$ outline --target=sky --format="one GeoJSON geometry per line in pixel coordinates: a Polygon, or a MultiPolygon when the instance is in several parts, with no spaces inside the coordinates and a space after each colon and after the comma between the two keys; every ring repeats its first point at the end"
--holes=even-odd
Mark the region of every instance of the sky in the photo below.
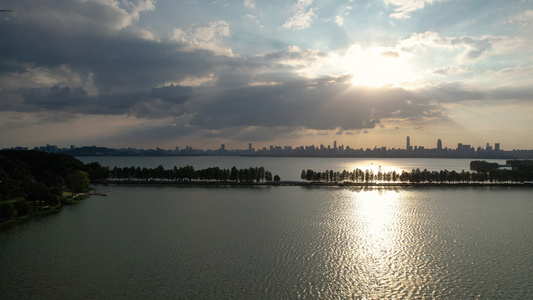
{"type": "Polygon", "coordinates": [[[439,138],[445,147],[455,148],[460,143],[485,147],[486,143],[500,143],[503,150],[533,149],[533,0],[299,0],[295,1],[223,0],[0,0],[0,16],[0,147],[31,147],[52,144],[61,147],[93,145],[120,148],[124,147],[173,149],[187,147],[217,149],[224,143],[227,149],[245,149],[251,142],[256,149],[272,145],[289,146],[338,144],[358,148],[388,147],[405,148],[406,136],[410,136],[411,144],[434,149],[439,138]]]}

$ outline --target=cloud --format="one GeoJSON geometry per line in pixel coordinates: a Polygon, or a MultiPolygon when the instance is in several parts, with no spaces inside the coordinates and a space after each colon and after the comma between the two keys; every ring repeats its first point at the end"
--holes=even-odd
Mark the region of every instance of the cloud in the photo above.
{"type": "Polygon", "coordinates": [[[152,3],[148,1],[137,2],[123,9],[109,4],[114,1],[98,1],[98,5],[91,1],[72,1],[67,4],[73,11],[60,7],[55,11],[47,11],[58,6],[56,2],[46,1],[36,3],[33,9],[20,9],[21,13],[2,19],[0,23],[0,32],[3,32],[0,48],[0,82],[3,88],[11,90],[24,87],[81,86],[91,95],[121,93],[144,90],[170,82],[192,81],[196,78],[209,78],[216,68],[220,68],[230,61],[231,49],[225,48],[219,43],[219,39],[230,34],[228,23],[221,21],[210,23],[207,27],[192,27],[184,41],[159,41],[149,36],[149,30],[120,30],[152,3]],[[54,15],[53,19],[62,19],[64,28],[59,28],[57,23],[49,21],[47,14],[54,15]],[[48,2],[53,6],[44,8],[43,14],[32,12],[48,2]],[[83,15],[79,21],[71,20],[70,13],[83,15]],[[99,9],[82,10],[89,3],[99,9]],[[128,15],[126,9],[132,10],[128,15]]]}
{"type": "Polygon", "coordinates": [[[256,132],[263,132],[265,128],[301,128],[313,130],[333,130],[337,128],[344,130],[372,129],[384,118],[416,118],[420,116],[436,115],[437,105],[423,102],[418,95],[401,89],[379,89],[355,88],[345,81],[331,77],[317,80],[303,80],[274,85],[227,88],[169,86],[151,89],[151,92],[90,96],[80,87],[74,88],[54,86],[49,88],[30,89],[25,93],[21,102],[5,103],[0,108],[26,112],[51,111],[76,114],[129,115],[147,119],[178,118],[189,118],[188,125],[200,130],[226,130],[226,132],[254,127],[256,132]]]}
{"type": "Polygon", "coordinates": [[[244,2],[243,3],[246,8],[253,9],[255,8],[255,1],[253,0],[244,0],[244,2]]]}
{"type": "Polygon", "coordinates": [[[72,89],[65,87],[54,86],[48,89],[42,88],[37,89],[33,88],[23,95],[26,104],[37,109],[45,107],[50,110],[61,110],[67,107],[78,106],[87,98],[87,92],[80,87],[72,89]]]}
{"type": "Polygon", "coordinates": [[[246,14],[245,17],[249,20],[257,24],[259,24],[259,19],[255,16],[251,14],[246,14]]]}
{"type": "Polygon", "coordinates": [[[506,68],[493,72],[499,76],[515,76],[519,75],[524,76],[524,75],[529,76],[533,75],[533,66],[529,66],[531,67],[516,67],[506,68]]]}
{"type": "Polygon", "coordinates": [[[174,28],[170,38],[170,40],[186,45],[188,51],[193,51],[197,49],[204,50],[208,50],[221,55],[233,55],[231,48],[225,47],[221,44],[220,38],[229,37],[230,35],[230,31],[229,24],[225,21],[218,21],[214,22],[209,22],[209,25],[204,27],[200,26],[187,28],[187,32],[179,28],[174,28]]]}
{"type": "Polygon", "coordinates": [[[282,28],[289,29],[301,30],[310,27],[311,23],[316,19],[316,15],[313,9],[308,7],[312,4],[313,0],[298,0],[298,2],[295,6],[296,13],[292,16],[282,25],[282,28]]]}
{"type": "Polygon", "coordinates": [[[383,0],[383,3],[390,6],[394,6],[394,13],[390,14],[389,17],[397,19],[406,19],[410,18],[410,13],[411,13],[417,10],[423,9],[427,4],[431,4],[435,2],[444,1],[446,0],[383,0]]]}
{"type": "Polygon", "coordinates": [[[155,9],[155,0],[121,1],[112,0],[100,1],[83,1],[79,0],[65,1],[41,0],[25,0],[27,1],[14,2],[15,7],[13,7],[15,18],[29,25],[51,29],[57,32],[68,32],[73,35],[81,33],[93,33],[108,35],[127,27],[131,25],[134,21],[138,20],[141,14],[155,9]]]}
{"type": "Polygon", "coordinates": [[[191,125],[212,129],[245,126],[274,127],[300,127],[315,130],[332,130],[338,128],[346,130],[369,128],[374,128],[381,118],[407,118],[416,117],[420,114],[427,114],[432,112],[435,108],[433,104],[426,104],[413,98],[415,95],[401,89],[380,89],[355,88],[343,81],[339,82],[334,78],[325,78],[320,80],[299,81],[270,86],[260,86],[226,90],[210,94],[203,99],[204,106],[197,107],[191,120],[191,125]]]}
{"type": "Polygon", "coordinates": [[[380,53],[380,56],[384,57],[395,58],[399,58],[400,56],[400,54],[396,51],[382,51],[384,52],[380,53]]]}
{"type": "Polygon", "coordinates": [[[460,51],[461,55],[457,59],[461,61],[474,61],[491,55],[498,54],[507,53],[515,49],[521,43],[520,39],[504,36],[491,36],[489,35],[480,37],[468,36],[455,37],[445,36],[441,36],[437,33],[432,31],[421,33],[414,33],[409,38],[399,41],[398,46],[401,50],[408,52],[416,52],[428,49],[439,49],[455,51],[460,51]]]}
{"type": "Polygon", "coordinates": [[[100,115],[119,115],[123,114],[138,115],[142,115],[142,112],[137,112],[140,104],[145,105],[150,105],[152,101],[162,100],[157,98],[150,98],[148,92],[134,92],[119,94],[107,95],[89,96],[85,90],[81,87],[69,88],[71,87],[61,87],[57,86],[38,88],[31,88],[26,91],[19,91],[22,95],[23,101],[12,100],[11,103],[6,102],[0,109],[22,112],[40,112],[44,111],[51,112],[77,114],[100,115]]]}
{"type": "Polygon", "coordinates": [[[433,74],[446,76],[449,75],[455,75],[467,73],[471,71],[468,67],[460,66],[453,66],[449,67],[446,67],[438,68],[432,71],[433,74]]]}
{"type": "Polygon", "coordinates": [[[335,18],[335,23],[339,26],[343,26],[344,22],[344,18],[343,20],[342,16],[338,15],[335,18]]]}
{"type": "Polygon", "coordinates": [[[150,95],[151,98],[158,98],[164,101],[173,103],[178,104],[183,104],[192,97],[192,87],[180,86],[171,85],[169,86],[165,86],[157,88],[153,88],[150,95]]]}
{"type": "Polygon", "coordinates": [[[522,13],[518,15],[512,17],[506,22],[513,24],[519,24],[521,28],[525,29],[533,26],[533,10],[527,10],[522,13]]]}
{"type": "MultiPolygon", "coordinates": [[[[237,87],[232,88],[168,86],[154,88],[150,91],[137,93],[90,96],[82,89],[55,86],[48,88],[31,89],[26,92],[22,102],[11,103],[9,111],[36,112],[43,116],[54,116],[56,122],[68,122],[83,115],[117,115],[131,116],[144,121],[143,127],[134,127],[122,130],[120,139],[142,139],[146,141],[168,141],[189,136],[201,139],[229,139],[239,141],[265,141],[277,139],[294,139],[302,137],[308,132],[338,132],[345,134],[352,132],[367,133],[389,119],[397,122],[447,119],[445,105],[451,103],[505,99],[515,99],[521,101],[530,101],[531,88],[498,88],[491,90],[480,90],[460,82],[451,82],[428,86],[417,90],[407,90],[400,88],[368,88],[351,86],[348,80],[332,77],[319,79],[304,79],[272,85],[237,87]]],[[[0,110],[4,110],[7,104],[3,101],[0,110]]]]}

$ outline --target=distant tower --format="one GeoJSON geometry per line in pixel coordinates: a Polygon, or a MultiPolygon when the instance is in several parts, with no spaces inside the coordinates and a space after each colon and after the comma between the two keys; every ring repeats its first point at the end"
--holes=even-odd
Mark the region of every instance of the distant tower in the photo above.
{"type": "Polygon", "coordinates": [[[333,146],[334,150],[337,150],[337,143],[338,142],[334,141],[334,148],[333,146]]]}
{"type": "Polygon", "coordinates": [[[249,143],[249,149],[247,150],[251,151],[252,149],[252,143],[249,143]]]}
{"type": "Polygon", "coordinates": [[[495,143],[495,151],[500,151],[500,143],[495,143]]]}
{"type": "Polygon", "coordinates": [[[407,136],[406,143],[406,150],[409,151],[410,151],[411,148],[410,143],[410,138],[411,137],[407,136]]]}
{"type": "Polygon", "coordinates": [[[225,151],[225,144],[221,144],[221,150],[224,151],[225,151]]]}
{"type": "Polygon", "coordinates": [[[438,150],[442,150],[442,143],[441,139],[438,139],[437,144],[437,148],[438,150]]]}

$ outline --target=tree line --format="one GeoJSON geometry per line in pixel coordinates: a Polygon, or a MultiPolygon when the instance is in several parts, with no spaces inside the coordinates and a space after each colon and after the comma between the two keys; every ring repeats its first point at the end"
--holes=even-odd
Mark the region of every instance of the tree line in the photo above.
{"type": "Polygon", "coordinates": [[[459,172],[446,170],[436,171],[420,170],[419,168],[414,169],[410,172],[406,171],[399,173],[395,171],[391,171],[383,172],[380,166],[378,172],[366,169],[367,170],[356,169],[352,171],[345,170],[341,172],[330,170],[319,172],[310,169],[301,171],[301,179],[312,182],[329,182],[336,183],[343,182],[366,183],[398,182],[407,183],[484,183],[488,182],[493,183],[521,183],[529,181],[533,181],[533,171],[529,170],[519,170],[493,169],[489,171],[480,170],[475,172],[463,171],[459,172]]]}
{"type": "Polygon", "coordinates": [[[278,182],[282,179],[277,175],[273,176],[271,172],[262,167],[253,167],[238,169],[234,166],[230,169],[222,169],[218,167],[211,167],[197,170],[192,166],[179,167],[175,166],[170,169],[166,169],[161,165],[155,168],[137,167],[115,167],[109,171],[107,178],[112,181],[122,181],[127,180],[150,181],[207,181],[211,182],[222,181],[251,183],[256,182],[278,182]]]}

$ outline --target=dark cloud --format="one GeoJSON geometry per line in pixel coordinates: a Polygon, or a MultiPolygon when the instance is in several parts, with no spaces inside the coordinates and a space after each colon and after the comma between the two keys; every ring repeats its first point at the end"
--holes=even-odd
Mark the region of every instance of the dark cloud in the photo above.
{"type": "Polygon", "coordinates": [[[182,44],[171,42],[160,42],[144,39],[132,31],[124,30],[135,16],[135,13],[126,11],[104,2],[90,1],[28,1],[15,2],[17,14],[0,19],[0,30],[3,34],[0,46],[0,75],[7,75],[13,72],[24,73],[28,67],[38,67],[52,69],[62,67],[67,67],[81,77],[90,79],[100,93],[107,93],[145,90],[168,82],[179,81],[192,76],[202,77],[211,74],[217,65],[224,65],[222,59],[209,50],[185,51],[182,44]]]}
{"type": "Polygon", "coordinates": [[[57,85],[56,86],[41,88],[32,88],[22,93],[23,101],[13,101],[10,106],[10,110],[22,112],[49,111],[83,114],[99,114],[106,115],[135,114],[135,108],[141,103],[151,104],[155,99],[148,98],[149,93],[141,92],[126,93],[109,95],[89,96],[87,92],[81,87],[72,88],[68,87],[61,87],[57,85]]]}
{"type": "Polygon", "coordinates": [[[192,97],[192,87],[176,86],[178,85],[171,85],[152,89],[150,97],[153,98],[158,98],[164,101],[173,103],[178,104],[182,104],[188,100],[192,97]]]}
{"type": "Polygon", "coordinates": [[[251,86],[223,88],[217,87],[188,87],[173,85],[156,88],[143,92],[122,93],[91,96],[81,87],[72,88],[56,86],[25,90],[21,101],[2,102],[1,109],[25,112],[56,112],[60,115],[77,114],[129,115],[140,118],[178,120],[171,125],[140,130],[147,135],[158,136],[166,136],[170,139],[188,135],[211,139],[222,138],[244,141],[263,141],[278,138],[298,138],[300,132],[307,130],[329,131],[334,130],[339,134],[368,130],[380,125],[382,119],[410,120],[445,117],[440,104],[472,100],[497,99],[512,96],[517,99],[526,98],[530,90],[503,89],[495,90],[491,93],[473,89],[461,83],[453,82],[437,85],[414,91],[397,88],[367,88],[351,86],[349,78],[325,77],[327,78],[292,81],[274,85],[251,86]]]}
{"type": "Polygon", "coordinates": [[[251,87],[227,90],[208,94],[207,99],[203,99],[205,105],[197,108],[191,121],[191,125],[212,129],[236,126],[256,126],[273,127],[278,126],[299,127],[318,130],[332,130],[338,128],[346,130],[369,128],[374,128],[381,118],[414,118],[434,112],[437,108],[434,104],[430,104],[420,100],[416,94],[400,89],[386,89],[356,88],[345,82],[337,83],[333,77],[328,80],[316,81],[315,80],[292,82],[279,85],[251,87]]]}
{"type": "MultiPolygon", "coordinates": [[[[472,89],[460,83],[446,83],[415,91],[411,91],[399,88],[374,88],[352,87],[348,78],[325,77],[327,78],[294,81],[273,85],[235,87],[223,89],[219,87],[188,87],[173,85],[150,89],[151,91],[90,96],[80,87],[73,88],[54,86],[48,88],[30,89],[23,93],[23,101],[14,101],[9,104],[3,103],[4,107],[22,112],[37,111],[54,111],[60,113],[128,115],[148,119],[180,119],[176,124],[148,130],[152,134],[167,135],[171,137],[190,134],[208,138],[230,138],[236,140],[258,141],[290,136],[293,131],[309,130],[334,130],[340,133],[376,128],[383,119],[404,119],[443,118],[441,103],[458,102],[468,100],[490,99],[491,95],[483,91],[472,89]]],[[[499,90],[491,96],[504,97],[503,94],[513,95],[511,91],[499,90]]],[[[527,91],[515,91],[514,96],[526,97],[527,91]]]]}
{"type": "Polygon", "coordinates": [[[77,87],[72,89],[68,87],[61,87],[57,85],[49,88],[32,88],[23,94],[24,101],[11,103],[8,109],[23,112],[50,111],[83,114],[108,115],[132,115],[141,118],[146,118],[150,119],[173,116],[178,116],[183,114],[182,104],[191,98],[191,87],[172,86],[152,89],[151,93],[145,92],[138,92],[89,96],[85,90],[81,87],[77,87]]]}
{"type": "Polygon", "coordinates": [[[50,88],[33,88],[23,95],[25,102],[28,106],[33,107],[38,110],[40,109],[57,110],[59,111],[68,109],[68,108],[82,105],[87,99],[87,93],[82,87],[77,87],[72,89],[68,87],[60,87],[56,85],[50,88]]]}

